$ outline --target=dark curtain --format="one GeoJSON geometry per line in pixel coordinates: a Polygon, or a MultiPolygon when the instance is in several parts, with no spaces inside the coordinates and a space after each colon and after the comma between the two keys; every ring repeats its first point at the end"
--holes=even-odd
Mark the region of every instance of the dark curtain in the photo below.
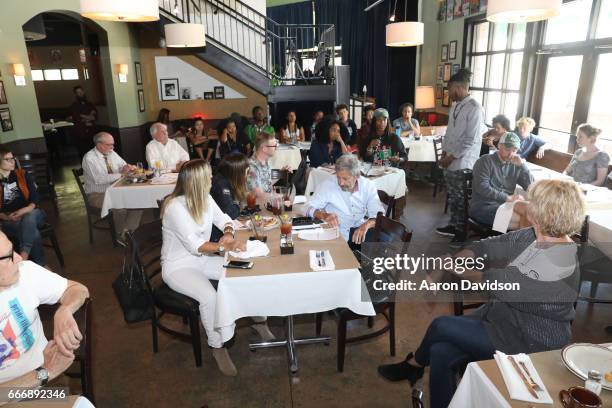
{"type": "Polygon", "coordinates": [[[267,8],[267,16],[277,24],[268,21],[267,28],[272,34],[272,56],[273,64],[276,68],[278,72],[284,72],[286,65],[286,53],[292,46],[296,49],[302,49],[314,47],[314,39],[313,30],[304,28],[294,27],[287,27],[287,25],[300,24],[313,24],[312,1],[305,1],[303,2],[267,8]],[[292,40],[284,40],[289,37],[292,40]]]}

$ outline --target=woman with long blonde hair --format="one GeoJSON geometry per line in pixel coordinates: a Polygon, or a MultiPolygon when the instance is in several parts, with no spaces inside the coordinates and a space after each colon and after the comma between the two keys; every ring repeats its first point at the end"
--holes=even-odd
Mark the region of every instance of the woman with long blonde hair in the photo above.
{"type": "Polygon", "coordinates": [[[227,214],[223,213],[209,194],[212,174],[210,165],[204,160],[196,159],[186,163],[180,171],[175,189],[171,195],[166,198],[162,210],[163,244],[161,253],[162,277],[165,283],[174,290],[198,301],[201,319],[208,338],[208,344],[221,371],[226,375],[235,376],[237,371],[222,341],[221,333],[214,328],[216,300],[216,291],[209,280],[219,280],[223,274],[224,256],[227,251],[246,251],[246,243],[235,239],[232,220],[227,214]],[[219,242],[211,242],[210,238],[213,225],[224,232],[219,242]]]}

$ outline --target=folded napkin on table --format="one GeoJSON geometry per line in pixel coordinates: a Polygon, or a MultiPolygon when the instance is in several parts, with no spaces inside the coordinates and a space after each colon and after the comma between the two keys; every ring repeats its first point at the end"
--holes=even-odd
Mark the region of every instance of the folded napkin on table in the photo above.
{"type": "Polygon", "coordinates": [[[331,240],[336,239],[339,235],[338,228],[317,228],[315,229],[301,231],[297,234],[299,238],[305,240],[317,241],[324,240],[331,240]]]}
{"type": "Polygon", "coordinates": [[[309,260],[310,268],[314,271],[322,271],[333,270],[335,269],[335,265],[331,256],[329,250],[321,251],[313,250],[309,250],[309,260]],[[320,252],[324,253],[322,257],[317,257],[317,253],[322,253],[320,252]]]}
{"type": "Polygon", "coordinates": [[[270,252],[268,246],[264,243],[260,241],[256,240],[251,241],[249,240],[246,244],[246,251],[242,252],[230,252],[229,255],[236,258],[243,259],[247,259],[267,256],[270,252]]]}
{"type": "Polygon", "coordinates": [[[306,196],[302,195],[296,195],[294,198],[293,203],[294,205],[299,204],[303,204],[307,202],[307,200],[306,196]]]}
{"type": "Polygon", "coordinates": [[[534,398],[531,394],[512,364],[507,355],[500,351],[496,351],[494,358],[500,370],[511,399],[535,403],[548,404],[554,403],[534,366],[529,356],[523,353],[512,355],[521,369],[528,382],[530,377],[524,371],[519,362],[524,362],[535,383],[539,385],[544,391],[537,392],[538,399],[534,398]]]}
{"type": "Polygon", "coordinates": [[[173,184],[177,182],[178,174],[179,173],[165,173],[167,174],[163,174],[159,177],[154,178],[151,180],[151,184],[173,184]]]}

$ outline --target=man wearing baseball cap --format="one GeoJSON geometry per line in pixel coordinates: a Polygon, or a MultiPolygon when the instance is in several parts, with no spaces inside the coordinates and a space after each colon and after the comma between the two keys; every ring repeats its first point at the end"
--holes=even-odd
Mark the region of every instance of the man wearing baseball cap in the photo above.
{"type": "Polygon", "coordinates": [[[516,154],[520,147],[520,137],[514,133],[508,131],[500,138],[497,152],[480,157],[473,166],[473,190],[469,208],[469,215],[478,222],[489,226],[493,225],[496,212],[499,206],[508,201],[515,201],[521,199],[520,195],[514,193],[517,183],[526,191],[534,179],[524,161],[516,154]]]}

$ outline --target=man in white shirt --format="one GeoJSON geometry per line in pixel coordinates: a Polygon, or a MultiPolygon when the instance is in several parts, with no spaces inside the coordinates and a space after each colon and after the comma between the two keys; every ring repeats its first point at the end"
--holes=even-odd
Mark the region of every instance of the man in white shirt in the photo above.
{"type": "Polygon", "coordinates": [[[17,387],[39,387],[58,376],[71,365],[74,359],[74,351],[78,348],[83,337],[73,316],[89,296],[87,288],[81,284],[64,278],[30,261],[23,261],[6,236],[0,232],[0,386],[4,388],[17,387]],[[53,340],[47,342],[38,312],[38,305],[61,303],[54,316],[54,329],[53,340]]]}
{"type": "Polygon", "coordinates": [[[146,145],[146,159],[150,169],[158,168],[163,171],[178,172],[183,164],[190,160],[188,152],[183,149],[178,142],[168,137],[167,125],[157,122],[150,127],[150,132],[153,139],[146,145]]]}
{"type": "Polygon", "coordinates": [[[360,168],[358,158],[351,154],[345,154],[336,160],[335,167],[337,180],[329,179],[320,184],[308,201],[306,213],[308,216],[322,220],[333,226],[338,226],[341,234],[354,250],[362,243],[369,240],[366,235],[375,224],[375,218],[379,212],[386,212],[380,200],[374,183],[364,177],[360,177],[360,168]]]}
{"type": "MultiPolygon", "coordinates": [[[[135,167],[126,163],[114,150],[114,139],[112,135],[106,132],[99,132],[94,137],[94,143],[95,147],[85,154],[82,164],[84,175],[84,188],[87,195],[88,203],[92,206],[101,210],[103,203],[106,189],[128,172],[135,169],[135,167]]],[[[142,210],[112,209],[114,225],[118,235],[117,239],[121,242],[122,235],[125,230],[135,230],[140,224],[142,214],[142,210]]]]}

